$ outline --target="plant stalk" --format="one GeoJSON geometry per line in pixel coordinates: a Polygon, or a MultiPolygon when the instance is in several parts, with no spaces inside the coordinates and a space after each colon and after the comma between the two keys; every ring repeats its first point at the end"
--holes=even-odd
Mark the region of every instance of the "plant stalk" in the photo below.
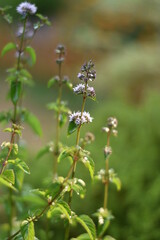
{"type": "MultiPolygon", "coordinates": [[[[55,148],[54,157],[55,155],[53,170],[54,177],[55,176],[57,175],[58,155],[59,157],[59,148],[60,132],[60,112],[61,114],[60,109],[61,105],[62,91],[62,65],[63,64],[59,63],[59,67],[58,71],[59,77],[59,84],[58,99],[57,98],[58,105],[58,109],[56,121],[56,133],[55,148]]],[[[59,58],[61,58],[61,52],[59,55],[59,58]]]]}
{"type": "MultiPolygon", "coordinates": [[[[105,166],[106,178],[104,184],[105,184],[104,189],[104,202],[103,206],[105,210],[107,208],[108,200],[108,196],[109,180],[109,159],[108,155],[106,159],[105,166]]],[[[109,132],[107,134],[107,147],[109,147],[110,143],[110,139],[111,131],[110,129],[109,132]]]]}

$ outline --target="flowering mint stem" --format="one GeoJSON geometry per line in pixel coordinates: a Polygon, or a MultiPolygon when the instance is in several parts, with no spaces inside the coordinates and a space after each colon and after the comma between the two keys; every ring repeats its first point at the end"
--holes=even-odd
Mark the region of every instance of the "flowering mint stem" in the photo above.
{"type": "MultiPolygon", "coordinates": [[[[72,177],[72,179],[74,179],[76,170],[77,160],[78,160],[77,157],[79,149],[78,151],[77,149],[77,153],[76,151],[73,161],[72,177]]],[[[82,105],[81,112],[81,120],[82,118],[85,106],[86,100],[86,99],[87,83],[85,83],[85,92],[84,92],[82,105]]],[[[77,130],[76,145],[77,147],[79,144],[80,134],[80,130],[82,125],[80,124],[77,130]]],[[[65,235],[65,240],[68,240],[69,239],[70,229],[70,225],[69,222],[66,228],[65,235]]],[[[71,205],[71,203],[73,194],[73,190],[71,190],[69,194],[69,198],[68,203],[70,207],[71,205]]]]}
{"type": "MultiPolygon", "coordinates": [[[[27,14],[24,20],[23,29],[23,31],[21,39],[19,48],[18,52],[17,67],[17,71],[18,71],[20,70],[21,56],[23,49],[24,38],[26,26],[27,20],[27,14]]],[[[15,105],[14,103],[14,112],[13,119],[13,123],[16,123],[17,117],[17,105],[18,101],[15,105]]],[[[16,84],[18,81],[18,79],[16,79],[16,84]]]]}
{"type": "MultiPolygon", "coordinates": [[[[56,134],[55,149],[54,156],[55,154],[55,157],[53,171],[55,177],[57,173],[58,158],[59,152],[59,147],[60,131],[60,112],[61,114],[60,109],[61,105],[62,91],[62,64],[60,61],[59,66],[59,71],[58,69],[59,77],[59,85],[58,100],[57,98],[58,104],[58,109],[56,122],[57,122],[56,130],[56,134]]],[[[61,53],[59,53],[59,58],[61,58],[61,53]]]]}
{"type": "MultiPolygon", "coordinates": [[[[104,185],[105,183],[104,194],[104,204],[103,206],[105,210],[107,208],[108,198],[108,194],[109,180],[109,156],[106,157],[105,167],[106,175],[106,179],[104,185]]],[[[111,131],[110,129],[109,132],[107,134],[107,147],[109,147],[110,143],[110,139],[111,131]]]]}

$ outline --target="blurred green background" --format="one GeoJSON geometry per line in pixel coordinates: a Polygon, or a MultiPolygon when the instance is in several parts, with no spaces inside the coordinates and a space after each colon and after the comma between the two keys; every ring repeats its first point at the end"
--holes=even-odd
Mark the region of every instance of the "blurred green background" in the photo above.
{"type": "MultiPolygon", "coordinates": [[[[29,108],[39,117],[43,130],[43,138],[40,139],[32,134],[31,130],[26,127],[23,135],[30,153],[28,163],[31,169],[31,176],[25,178],[25,182],[35,188],[42,186],[44,179],[51,174],[52,162],[51,155],[40,160],[35,160],[35,154],[43,145],[55,137],[55,120],[53,114],[46,109],[46,104],[56,98],[56,89],[47,89],[47,80],[57,73],[54,50],[58,43],[63,43],[67,48],[66,60],[63,70],[64,75],[68,75],[74,84],[78,84],[77,74],[84,61],[91,59],[95,62],[97,77],[93,84],[97,94],[97,102],[88,101],[86,108],[94,118],[93,123],[83,128],[82,135],[87,131],[91,131],[95,134],[96,140],[89,148],[96,165],[96,171],[104,167],[103,148],[106,143],[106,136],[100,131],[109,116],[116,116],[119,122],[118,129],[119,133],[117,138],[112,138],[111,143],[113,150],[113,154],[110,160],[110,166],[115,169],[122,181],[122,191],[117,193],[115,186],[110,186],[109,193],[109,207],[115,217],[107,232],[118,240],[160,240],[160,129],[159,125],[160,121],[160,39],[160,0],[123,0],[119,1],[113,0],[65,0],[44,1],[40,0],[35,2],[40,12],[49,16],[53,26],[43,28],[36,36],[32,43],[37,53],[37,63],[31,71],[35,81],[35,86],[31,89],[27,89],[24,105],[29,108]]],[[[80,165],[77,176],[87,180],[88,191],[85,199],[80,200],[75,196],[73,207],[79,213],[87,213],[92,214],[98,208],[102,207],[103,197],[103,187],[98,184],[91,184],[87,171],[80,165]]],[[[0,93],[0,112],[11,105],[6,101],[7,85],[4,80],[6,75],[5,69],[12,66],[14,58],[6,56],[0,59],[1,84],[0,93]]],[[[81,105],[81,98],[64,89],[64,100],[68,100],[71,110],[79,110],[81,105]]],[[[6,24],[1,20],[0,25],[1,29],[0,50],[12,37],[6,24]]],[[[1,7],[7,4],[13,5],[12,12],[18,20],[15,8],[20,1],[0,0],[1,7]]],[[[75,143],[75,135],[66,138],[66,128],[63,128],[61,140],[71,145],[75,143]]],[[[44,219],[37,225],[39,239],[47,239],[43,234],[44,219]]],[[[62,162],[59,168],[61,174],[65,175],[67,163],[62,162]]],[[[60,230],[54,239],[61,239],[61,228],[56,225],[60,230]]],[[[5,137],[1,130],[1,143],[5,137]]],[[[73,229],[72,233],[75,237],[77,230],[73,229]]],[[[17,24],[15,20],[14,31],[17,24]]]]}

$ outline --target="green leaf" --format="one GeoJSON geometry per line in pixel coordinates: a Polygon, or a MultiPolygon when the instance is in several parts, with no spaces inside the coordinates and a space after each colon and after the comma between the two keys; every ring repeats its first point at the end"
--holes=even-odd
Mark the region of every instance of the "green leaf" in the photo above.
{"type": "Polygon", "coordinates": [[[2,177],[3,175],[3,178],[12,184],[16,183],[15,182],[15,175],[13,169],[8,169],[4,171],[2,177]]]}
{"type": "Polygon", "coordinates": [[[80,215],[82,216],[77,217],[79,216],[76,217],[77,223],[78,221],[87,232],[91,240],[95,240],[96,238],[96,230],[95,225],[93,221],[89,216],[85,215],[80,215]]]}
{"type": "Polygon", "coordinates": [[[6,44],[4,48],[2,50],[1,55],[2,57],[8,52],[12,50],[17,48],[15,43],[9,42],[11,43],[6,44]]]}
{"type": "Polygon", "coordinates": [[[25,162],[20,160],[18,164],[17,163],[17,167],[18,167],[24,172],[28,174],[30,174],[30,171],[28,166],[25,162]]]}
{"type": "Polygon", "coordinates": [[[25,116],[24,121],[28,123],[29,125],[38,136],[42,136],[42,131],[40,123],[38,119],[34,114],[27,111],[25,111],[25,116]]]}
{"type": "Polygon", "coordinates": [[[23,237],[24,240],[34,240],[35,236],[34,224],[33,221],[29,222],[27,221],[23,221],[22,225],[21,226],[21,233],[23,237]]]}
{"type": "Polygon", "coordinates": [[[70,239],[72,240],[90,240],[90,239],[89,235],[85,233],[86,234],[82,234],[75,238],[70,239]]]}
{"type": "Polygon", "coordinates": [[[66,84],[66,85],[71,91],[73,88],[73,87],[72,83],[71,83],[67,81],[66,84]]]}
{"type": "Polygon", "coordinates": [[[105,240],[116,240],[116,239],[110,236],[106,236],[102,239],[105,240]]]}
{"type": "Polygon", "coordinates": [[[31,65],[34,65],[36,62],[36,55],[35,51],[32,47],[28,46],[23,50],[27,52],[28,52],[31,58],[31,65]]]}
{"type": "Polygon", "coordinates": [[[85,166],[89,171],[91,177],[93,180],[94,175],[95,165],[93,159],[89,156],[88,155],[81,160],[85,166]]]}
{"type": "Polygon", "coordinates": [[[36,14],[36,15],[42,22],[48,26],[51,26],[51,23],[48,19],[48,17],[46,17],[41,14],[36,14]]]}
{"type": "Polygon", "coordinates": [[[68,204],[64,201],[60,200],[61,201],[56,202],[56,206],[58,206],[61,212],[66,216],[70,223],[71,219],[71,210],[68,204]]]}
{"type": "Polygon", "coordinates": [[[122,190],[121,189],[121,182],[119,178],[117,177],[113,177],[111,181],[113,183],[116,185],[118,191],[122,190]]]}
{"type": "Polygon", "coordinates": [[[47,84],[48,88],[49,88],[55,84],[56,80],[54,77],[52,78],[48,81],[48,86],[47,84]]]}
{"type": "Polygon", "coordinates": [[[52,183],[49,187],[46,192],[46,196],[49,196],[47,195],[52,196],[53,199],[57,197],[60,192],[61,186],[61,184],[57,182],[53,182],[55,183],[52,183]]]}
{"type": "Polygon", "coordinates": [[[0,176],[0,183],[16,191],[18,190],[9,182],[2,177],[4,176],[0,176]]]}
{"type": "Polygon", "coordinates": [[[16,240],[23,240],[23,239],[22,235],[18,235],[13,239],[16,240]]]}
{"type": "Polygon", "coordinates": [[[13,20],[11,15],[10,14],[6,14],[5,16],[4,14],[4,19],[10,24],[11,24],[13,20]]]}
{"type": "Polygon", "coordinates": [[[11,92],[10,93],[11,99],[14,105],[16,105],[21,95],[22,83],[19,81],[15,82],[17,81],[13,81],[12,83],[11,81],[11,91],[10,89],[11,92]]]}
{"type": "Polygon", "coordinates": [[[71,152],[72,154],[72,149],[65,149],[65,150],[61,152],[58,158],[58,162],[59,162],[69,157],[71,157],[72,159],[71,152]]]}
{"type": "Polygon", "coordinates": [[[77,124],[73,121],[71,122],[69,122],[68,131],[68,135],[70,135],[75,132],[78,127],[78,125],[75,125],[77,124]]]}
{"type": "Polygon", "coordinates": [[[85,182],[81,179],[73,178],[75,179],[71,180],[71,187],[70,185],[71,189],[72,189],[78,194],[76,195],[80,195],[81,198],[84,198],[86,190],[85,186],[86,188],[85,182]]]}
{"type": "Polygon", "coordinates": [[[30,171],[28,165],[23,161],[17,158],[18,159],[12,160],[8,160],[8,163],[14,164],[20,169],[24,172],[28,174],[30,174],[30,171]]]}

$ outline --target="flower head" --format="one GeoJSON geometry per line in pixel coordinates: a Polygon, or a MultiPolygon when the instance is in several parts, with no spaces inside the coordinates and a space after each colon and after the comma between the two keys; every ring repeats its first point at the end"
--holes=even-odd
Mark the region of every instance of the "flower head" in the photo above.
{"type": "Polygon", "coordinates": [[[96,72],[94,68],[94,64],[90,59],[90,61],[83,64],[81,68],[81,72],[80,73],[79,72],[77,76],[80,80],[85,82],[92,81],[96,78],[96,72]]]}
{"type": "Polygon", "coordinates": [[[37,9],[38,8],[34,5],[36,4],[32,4],[26,1],[27,2],[24,2],[20,3],[16,9],[18,13],[22,15],[31,14],[32,15],[36,13],[37,9]]]}
{"type": "Polygon", "coordinates": [[[88,84],[85,91],[85,84],[79,84],[73,88],[74,93],[79,94],[84,94],[86,92],[88,97],[94,98],[96,96],[95,89],[93,87],[89,87],[88,84]]]}
{"type": "Polygon", "coordinates": [[[75,122],[76,125],[85,124],[83,123],[88,123],[92,122],[93,118],[91,117],[89,112],[86,112],[84,111],[81,117],[81,112],[79,111],[77,112],[73,112],[73,113],[69,115],[69,122],[75,122]]]}

